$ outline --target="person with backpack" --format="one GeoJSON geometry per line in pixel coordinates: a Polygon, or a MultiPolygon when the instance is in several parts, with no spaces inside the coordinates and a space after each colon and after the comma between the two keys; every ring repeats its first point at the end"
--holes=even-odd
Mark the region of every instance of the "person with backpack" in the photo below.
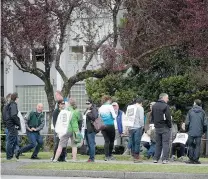
{"type": "Polygon", "coordinates": [[[18,99],[18,95],[17,93],[13,93],[12,95],[11,93],[11,101],[5,107],[3,113],[4,120],[6,124],[6,127],[8,131],[6,146],[6,156],[7,160],[11,160],[13,157],[15,148],[18,143],[18,131],[21,127],[20,124],[20,120],[18,116],[18,109],[17,105],[18,99]]]}
{"type": "Polygon", "coordinates": [[[87,162],[94,162],[95,158],[95,147],[96,143],[95,142],[95,138],[96,132],[93,124],[92,124],[98,117],[98,111],[96,107],[93,103],[92,100],[88,100],[86,103],[87,105],[88,111],[87,109],[86,116],[86,122],[87,132],[87,136],[88,142],[87,142],[89,150],[89,158],[87,162]]]}
{"type": "Polygon", "coordinates": [[[23,147],[15,153],[17,159],[19,159],[20,154],[27,152],[34,148],[35,148],[33,153],[31,157],[31,159],[40,159],[38,156],[38,155],[40,148],[43,144],[43,139],[41,135],[40,136],[40,132],[43,128],[45,124],[44,116],[43,111],[43,104],[39,103],[37,106],[36,111],[32,111],[27,114],[25,118],[26,132],[30,143],[27,145],[23,147]]]}

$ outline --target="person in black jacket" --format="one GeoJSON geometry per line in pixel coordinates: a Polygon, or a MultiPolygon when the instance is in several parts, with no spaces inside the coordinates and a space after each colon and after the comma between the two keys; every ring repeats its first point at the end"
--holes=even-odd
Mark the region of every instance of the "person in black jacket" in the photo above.
{"type": "MultiPolygon", "coordinates": [[[[65,102],[63,100],[59,100],[57,103],[57,108],[54,110],[53,115],[53,125],[55,129],[57,119],[60,112],[62,110],[65,108],[65,102]]],[[[55,157],[55,156],[59,143],[60,140],[56,132],[54,130],[54,154],[52,158],[50,159],[53,161],[55,157]]],[[[62,152],[58,160],[58,161],[63,162],[67,160],[65,160],[66,156],[66,148],[63,148],[62,152]]]]}
{"type": "Polygon", "coordinates": [[[14,150],[16,146],[18,143],[18,131],[21,127],[20,124],[20,120],[18,116],[18,109],[17,107],[18,95],[17,93],[13,93],[11,96],[11,100],[9,104],[5,107],[4,114],[3,114],[6,125],[7,130],[8,128],[8,133],[6,147],[6,156],[7,160],[8,160],[12,159],[14,154],[14,150]]]}
{"type": "Polygon", "coordinates": [[[185,163],[194,164],[200,164],[199,157],[200,157],[201,139],[202,135],[207,131],[207,121],[205,111],[202,109],[201,104],[202,104],[201,100],[197,99],[194,101],[194,105],[193,108],[189,110],[185,123],[185,128],[188,133],[188,146],[189,150],[188,154],[189,160],[185,163]]]}
{"type": "Polygon", "coordinates": [[[88,161],[86,162],[94,162],[95,158],[95,144],[96,146],[95,140],[95,136],[96,134],[95,129],[92,123],[98,118],[98,111],[96,107],[92,102],[93,101],[89,100],[86,102],[87,106],[88,109],[86,113],[86,118],[87,134],[88,144],[89,150],[89,154],[90,156],[88,161]]]}
{"type": "Polygon", "coordinates": [[[155,130],[156,147],[155,152],[154,159],[154,163],[157,163],[160,158],[162,150],[163,151],[162,162],[164,164],[168,163],[169,151],[170,142],[171,126],[171,118],[170,109],[167,103],[169,101],[168,96],[166,93],[162,93],[161,95],[160,93],[159,100],[153,105],[152,110],[152,120],[154,124],[155,130]]]}

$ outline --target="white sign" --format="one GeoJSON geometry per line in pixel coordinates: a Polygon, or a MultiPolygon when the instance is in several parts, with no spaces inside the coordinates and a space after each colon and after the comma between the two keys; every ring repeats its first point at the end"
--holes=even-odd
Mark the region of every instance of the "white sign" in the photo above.
{"type": "Polygon", "coordinates": [[[55,132],[58,134],[59,138],[64,135],[68,132],[68,128],[70,124],[70,121],[72,117],[72,112],[71,112],[67,110],[61,110],[59,114],[57,119],[55,128],[55,132]]]}
{"type": "Polygon", "coordinates": [[[150,136],[146,133],[145,132],[142,136],[141,141],[144,142],[150,142],[150,136]]]}
{"type": "Polygon", "coordinates": [[[124,126],[131,127],[133,127],[135,120],[136,112],[137,108],[136,105],[129,105],[127,108],[126,114],[126,118],[125,116],[123,123],[124,123],[124,126]]]}
{"type": "Polygon", "coordinates": [[[26,132],[25,120],[24,119],[20,111],[18,112],[18,116],[20,120],[20,125],[21,129],[19,130],[18,131],[19,136],[21,134],[25,134],[26,132]]]}
{"type": "Polygon", "coordinates": [[[82,124],[81,133],[84,140],[85,135],[86,123],[86,115],[83,115],[83,120],[82,124]]]}
{"type": "Polygon", "coordinates": [[[176,137],[173,142],[174,143],[179,143],[186,144],[186,143],[188,139],[188,134],[184,133],[177,133],[176,137]]]}

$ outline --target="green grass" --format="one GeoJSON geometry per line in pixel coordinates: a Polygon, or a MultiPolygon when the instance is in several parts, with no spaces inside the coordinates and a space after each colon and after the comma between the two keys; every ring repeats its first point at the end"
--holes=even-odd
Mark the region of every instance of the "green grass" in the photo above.
{"type": "Polygon", "coordinates": [[[208,173],[207,166],[202,166],[196,165],[198,166],[182,165],[170,165],[150,164],[129,164],[99,163],[39,163],[37,164],[35,163],[22,167],[22,169],[37,169],[58,170],[84,170],[105,171],[113,171],[134,172],[153,172],[174,173],[208,173]]]}

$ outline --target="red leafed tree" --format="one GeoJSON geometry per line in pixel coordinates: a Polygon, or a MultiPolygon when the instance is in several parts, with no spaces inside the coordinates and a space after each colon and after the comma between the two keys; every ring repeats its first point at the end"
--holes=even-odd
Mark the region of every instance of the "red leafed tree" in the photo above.
{"type": "Polygon", "coordinates": [[[127,55],[126,60],[132,64],[138,66],[142,68],[148,68],[148,57],[158,50],[165,47],[184,45],[191,56],[192,54],[193,56],[207,58],[208,52],[208,9],[208,0],[162,0],[158,1],[148,0],[133,0],[131,1],[125,1],[125,7],[127,8],[127,12],[125,15],[123,26],[120,30],[122,38],[122,46],[126,51],[127,55]]]}
{"type": "MultiPolygon", "coordinates": [[[[75,75],[68,77],[60,66],[60,59],[61,55],[64,50],[64,44],[67,43],[68,37],[71,29],[75,24],[76,20],[80,18],[80,14],[84,11],[89,12],[94,9],[101,9],[105,8],[106,13],[115,18],[118,13],[122,0],[115,0],[113,8],[112,7],[110,12],[106,7],[112,1],[108,1],[96,3],[91,0],[84,1],[82,0],[62,0],[58,1],[54,0],[24,0],[10,1],[2,0],[2,30],[3,48],[6,56],[10,58],[20,70],[33,74],[40,78],[45,83],[45,89],[49,105],[49,110],[52,111],[54,106],[53,88],[50,79],[51,67],[54,62],[55,67],[61,76],[64,82],[62,91],[65,97],[69,95],[71,87],[76,83],[90,77],[95,77],[99,78],[103,77],[109,73],[111,69],[102,68],[95,70],[89,70],[87,68],[93,57],[102,46],[109,38],[113,37],[117,40],[117,29],[104,36],[101,40],[90,43],[91,47],[91,51],[90,54],[83,65],[82,70],[77,72],[75,75]],[[44,60],[43,64],[44,68],[40,68],[37,64],[38,59],[36,52],[38,48],[42,48],[44,52],[44,60]]],[[[89,35],[93,33],[94,28],[88,28],[85,36],[94,37],[89,35]]],[[[88,19],[90,24],[90,19],[86,13],[84,19],[88,19]]],[[[86,40],[92,40],[91,38],[86,40]]]]}

